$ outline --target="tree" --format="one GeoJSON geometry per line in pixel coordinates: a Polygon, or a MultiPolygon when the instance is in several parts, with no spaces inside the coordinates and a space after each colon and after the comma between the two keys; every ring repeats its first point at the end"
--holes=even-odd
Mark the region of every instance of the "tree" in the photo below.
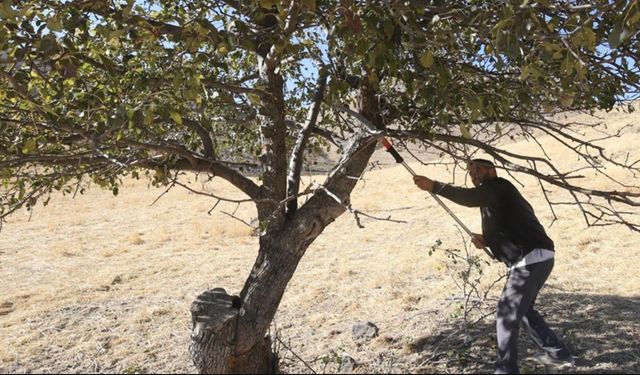
{"type": "Polygon", "coordinates": [[[615,165],[635,175],[639,162],[614,159],[592,141],[572,132],[571,126],[552,121],[550,116],[561,111],[610,110],[626,96],[637,97],[640,11],[637,1],[596,2],[526,1],[399,1],[359,2],[351,0],[198,0],[100,1],[4,0],[0,5],[0,129],[0,220],[18,209],[48,202],[53,192],[81,193],[90,182],[117,193],[123,177],[148,178],[156,186],[188,186],[178,178],[188,171],[228,180],[257,207],[260,239],[258,257],[239,296],[229,296],[222,288],[206,292],[192,305],[194,327],[191,353],[201,372],[267,372],[275,370],[266,333],[286,287],[306,249],[332,221],[350,208],[349,196],[382,135],[424,144],[463,164],[471,155],[468,146],[489,152],[506,170],[533,175],[545,186],[555,185],[569,191],[590,226],[621,223],[638,232],[640,225],[622,206],[639,206],[634,185],[610,191],[589,189],[573,183],[580,170],[560,171],[550,160],[507,151],[497,145],[504,137],[549,135],[576,153],[587,167],[604,174],[604,165],[615,165]],[[343,153],[323,184],[299,191],[303,162],[332,143],[343,153]]]}

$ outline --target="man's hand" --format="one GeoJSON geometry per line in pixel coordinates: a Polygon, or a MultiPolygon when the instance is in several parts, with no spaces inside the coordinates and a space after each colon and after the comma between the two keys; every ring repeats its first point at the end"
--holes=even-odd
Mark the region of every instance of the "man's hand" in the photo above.
{"type": "Polygon", "coordinates": [[[472,236],[471,240],[475,247],[479,249],[486,247],[486,244],[484,238],[481,234],[477,234],[473,233],[472,236]]]}
{"type": "Polygon", "coordinates": [[[431,192],[433,191],[433,181],[430,179],[424,176],[418,175],[414,175],[413,178],[415,184],[418,188],[431,192]]]}

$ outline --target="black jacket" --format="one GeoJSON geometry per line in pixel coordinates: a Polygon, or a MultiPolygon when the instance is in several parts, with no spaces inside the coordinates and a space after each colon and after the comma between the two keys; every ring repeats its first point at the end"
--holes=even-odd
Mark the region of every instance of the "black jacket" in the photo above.
{"type": "Polygon", "coordinates": [[[496,258],[508,264],[513,264],[536,247],[554,251],[554,243],[546,234],[543,227],[538,220],[531,205],[525,200],[512,183],[502,178],[498,177],[484,182],[480,186],[473,188],[466,188],[456,187],[434,181],[434,192],[459,204],[469,207],[480,207],[482,220],[482,231],[486,243],[496,258]]]}

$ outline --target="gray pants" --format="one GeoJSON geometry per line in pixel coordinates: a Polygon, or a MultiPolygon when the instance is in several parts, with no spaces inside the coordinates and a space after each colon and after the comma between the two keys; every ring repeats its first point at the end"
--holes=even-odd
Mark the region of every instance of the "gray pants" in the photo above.
{"type": "Polygon", "coordinates": [[[548,326],[542,317],[534,308],[534,304],[539,291],[547,279],[554,265],[554,258],[546,261],[513,269],[510,273],[498,304],[496,325],[498,354],[496,365],[496,373],[519,373],[518,364],[518,339],[519,323],[522,322],[536,345],[554,358],[564,358],[570,355],[569,351],[548,326]]]}

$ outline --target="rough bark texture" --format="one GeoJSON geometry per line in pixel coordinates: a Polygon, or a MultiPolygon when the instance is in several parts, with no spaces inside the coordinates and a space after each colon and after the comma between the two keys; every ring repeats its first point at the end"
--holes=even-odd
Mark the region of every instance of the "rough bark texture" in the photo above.
{"type": "Polygon", "coordinates": [[[307,201],[284,229],[276,233],[263,235],[260,240],[260,251],[251,273],[240,296],[242,301],[241,312],[242,317],[238,324],[238,335],[237,350],[244,351],[251,347],[251,337],[257,332],[263,333],[267,331],[287,286],[307,248],[324,229],[329,224],[346,211],[346,207],[349,203],[349,195],[355,186],[375,148],[376,137],[369,135],[355,140],[350,148],[351,157],[347,157],[330,176],[323,190],[319,191],[307,201]]]}
{"type": "Polygon", "coordinates": [[[285,186],[286,176],[280,168],[287,169],[284,160],[274,160],[270,156],[287,154],[284,145],[273,141],[279,139],[272,130],[279,127],[279,122],[268,122],[272,116],[265,116],[262,132],[265,143],[263,181],[266,195],[271,198],[257,204],[260,223],[265,228],[260,238],[260,247],[256,261],[239,297],[230,297],[221,288],[202,294],[192,307],[194,325],[191,352],[199,372],[232,373],[272,373],[277,371],[277,361],[270,351],[269,341],[265,337],[286,288],[307,248],[327,226],[348,209],[352,191],[366,167],[381,133],[375,130],[383,128],[380,117],[374,115],[377,111],[374,89],[363,84],[360,114],[365,115],[375,128],[355,132],[344,146],[343,156],[322,186],[294,215],[285,218],[282,201],[286,196],[285,186]]]}
{"type": "Polygon", "coordinates": [[[318,191],[301,209],[283,230],[274,234],[264,234],[260,239],[260,250],[256,261],[240,297],[230,297],[221,288],[203,293],[192,305],[193,332],[190,351],[195,364],[201,373],[277,373],[277,360],[271,352],[269,342],[264,337],[276,312],[285,290],[307,248],[325,227],[344,212],[349,202],[349,195],[358,180],[351,177],[361,175],[375,147],[376,136],[368,135],[353,141],[349,155],[330,176],[326,184],[326,191],[318,191]]]}
{"type": "Polygon", "coordinates": [[[277,372],[277,358],[272,354],[270,338],[266,336],[256,342],[252,348],[244,353],[236,355],[234,345],[239,312],[239,297],[228,295],[224,289],[217,288],[203,293],[192,303],[191,310],[193,327],[192,332],[192,340],[189,350],[195,365],[200,373],[259,374],[277,372]]]}

